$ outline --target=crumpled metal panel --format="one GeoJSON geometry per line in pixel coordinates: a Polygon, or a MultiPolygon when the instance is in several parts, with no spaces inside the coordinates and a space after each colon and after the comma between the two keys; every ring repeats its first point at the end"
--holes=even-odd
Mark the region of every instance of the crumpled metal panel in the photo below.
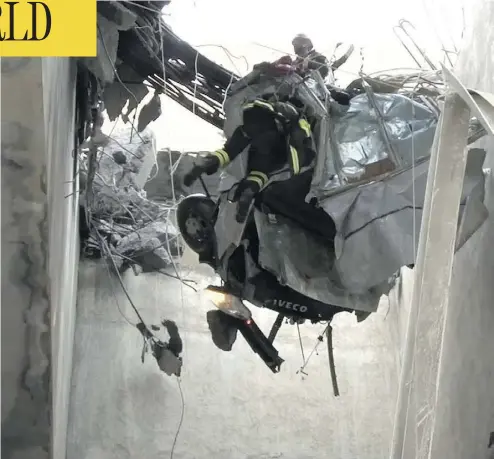
{"type": "MultiPolygon", "coordinates": [[[[384,140],[377,114],[369,102],[369,97],[362,95],[351,100],[350,108],[343,116],[336,119],[334,126],[334,139],[337,145],[337,153],[342,163],[341,171],[349,180],[357,178],[365,173],[365,166],[390,157],[390,153],[384,140]]],[[[395,150],[402,167],[412,166],[415,152],[415,161],[429,155],[437,122],[433,113],[426,107],[400,95],[379,94],[375,96],[379,110],[384,118],[383,123],[391,144],[395,150]]]]}
{"type": "MultiPolygon", "coordinates": [[[[414,263],[414,248],[418,243],[429,163],[428,159],[420,164],[401,173],[385,179],[350,189],[321,201],[322,208],[333,218],[337,229],[335,269],[339,275],[343,286],[353,292],[363,291],[371,286],[380,284],[400,268],[414,263]]],[[[469,152],[461,203],[458,240],[463,244],[485,220],[487,211],[483,203],[484,176],[482,166],[486,151],[475,149],[469,152]]]]}
{"type": "Polygon", "coordinates": [[[216,237],[217,245],[216,249],[218,259],[221,259],[225,254],[227,250],[236,248],[240,244],[245,226],[245,223],[238,223],[235,218],[236,210],[237,212],[237,204],[229,201],[227,193],[220,195],[220,203],[219,210],[214,229],[216,237]]]}
{"type": "Polygon", "coordinates": [[[276,275],[280,283],[288,286],[309,297],[322,302],[353,309],[373,312],[377,310],[380,296],[390,290],[387,282],[379,288],[372,288],[359,294],[350,293],[343,285],[334,264],[334,255],[330,252],[329,244],[317,239],[311,234],[282,217],[273,218],[255,209],[255,220],[260,243],[259,252],[259,262],[262,267],[276,275]]]}
{"type": "Polygon", "coordinates": [[[319,134],[321,147],[318,151],[320,164],[314,179],[312,194],[316,196],[322,196],[332,192],[339,191],[340,187],[361,183],[372,179],[411,166],[414,162],[429,156],[437,123],[436,114],[426,106],[399,94],[362,94],[351,99],[348,109],[341,107],[332,110],[330,120],[322,124],[319,134]]]}

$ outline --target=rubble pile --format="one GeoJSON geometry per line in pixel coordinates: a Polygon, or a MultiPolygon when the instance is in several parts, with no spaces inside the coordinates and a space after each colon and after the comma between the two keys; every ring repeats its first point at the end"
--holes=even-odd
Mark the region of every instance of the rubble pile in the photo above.
{"type": "MultiPolygon", "coordinates": [[[[110,256],[120,270],[138,263],[146,270],[155,270],[170,264],[172,255],[180,252],[176,230],[173,224],[174,209],[170,201],[173,197],[169,168],[164,169],[157,163],[155,139],[148,131],[149,125],[161,115],[162,94],[166,95],[194,113],[212,125],[222,128],[224,120],[222,105],[227,87],[239,78],[200,54],[190,45],[176,36],[163,19],[162,10],[171,0],[134,2],[111,1],[98,3],[98,50],[96,58],[79,58],[76,97],[78,107],[76,120],[79,149],[83,162],[81,169],[85,169],[85,177],[81,177],[83,192],[81,199],[81,237],[83,254],[87,256],[110,256]],[[104,112],[111,121],[124,121],[127,130],[107,137],[101,133],[104,112]],[[155,164],[154,175],[169,174],[163,185],[159,181],[161,177],[151,180],[158,191],[151,202],[144,187],[155,164]]],[[[179,189],[177,195],[186,194],[188,190],[179,189]]],[[[194,159],[189,158],[182,165],[186,165],[194,159]]]]}
{"type": "MultiPolygon", "coordinates": [[[[98,50],[96,58],[78,58],[78,75],[76,96],[78,109],[76,119],[79,149],[82,160],[81,189],[81,239],[83,256],[110,257],[120,271],[129,266],[141,265],[144,270],[160,269],[170,264],[173,256],[181,252],[176,229],[172,222],[174,217],[172,185],[169,167],[163,168],[156,155],[155,139],[149,131],[149,125],[161,115],[163,94],[190,110],[209,123],[219,128],[223,128],[224,116],[222,105],[227,87],[239,78],[200,54],[190,45],[176,36],[163,19],[162,10],[171,0],[133,2],[112,1],[98,3],[98,50]],[[125,123],[126,129],[109,137],[102,135],[103,115],[112,121],[125,123]],[[151,187],[157,190],[151,199],[144,187],[151,173],[151,187]]],[[[193,157],[184,158],[177,171],[179,183],[182,169],[193,161],[193,157]]],[[[176,197],[190,192],[179,187],[176,197]]]]}
{"type": "Polygon", "coordinates": [[[97,154],[98,167],[90,187],[85,189],[81,198],[82,211],[89,224],[83,241],[83,254],[90,257],[111,257],[111,265],[121,271],[131,266],[139,266],[145,272],[163,269],[172,263],[172,258],[182,255],[182,248],[179,243],[178,232],[172,221],[174,214],[174,206],[169,202],[164,201],[160,203],[149,200],[143,188],[155,163],[155,139],[152,131],[144,131],[142,135],[131,136],[131,128],[127,127],[111,137],[102,137],[97,154]]]}
{"type": "MultiPolygon", "coordinates": [[[[98,2],[97,29],[97,57],[77,59],[76,110],[76,150],[80,159],[80,223],[81,251],[83,256],[104,258],[108,265],[120,272],[131,266],[136,271],[160,271],[173,263],[183,252],[178,232],[174,224],[176,198],[187,191],[180,189],[175,196],[169,168],[163,169],[157,161],[155,139],[148,126],[160,117],[165,95],[219,129],[223,129],[224,119],[223,103],[228,88],[238,77],[202,55],[188,43],[180,39],[163,20],[162,8],[171,0],[129,2],[113,1],[98,2]],[[123,121],[127,129],[105,135],[102,131],[105,118],[116,123],[123,121]],[[150,177],[159,190],[154,201],[150,199],[144,187],[150,177]],[[168,177],[163,185],[158,182],[161,171],[168,177]]],[[[127,296],[139,320],[136,326],[144,339],[143,356],[150,349],[162,371],[169,375],[180,376],[182,361],[180,355],[182,347],[178,329],[172,321],[162,321],[170,338],[169,343],[155,337],[155,333],[160,327],[154,326],[149,329],[131,299],[127,296]]]]}

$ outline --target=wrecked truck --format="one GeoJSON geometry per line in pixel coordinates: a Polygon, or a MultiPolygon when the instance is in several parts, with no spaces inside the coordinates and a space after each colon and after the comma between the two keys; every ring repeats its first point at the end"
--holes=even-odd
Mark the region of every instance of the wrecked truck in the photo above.
{"type": "MultiPolygon", "coordinates": [[[[349,86],[355,95],[346,106],[335,103],[317,71],[304,78],[295,73],[277,76],[256,70],[231,86],[226,100],[224,133],[228,137],[241,122],[241,107],[247,102],[266,93],[295,96],[307,106],[316,120],[314,132],[317,156],[313,169],[290,178],[287,170],[280,170],[252,202],[249,219],[243,225],[234,221],[235,205],[231,200],[236,184],[245,175],[246,155],[241,155],[222,172],[218,199],[211,199],[208,190],[187,197],[178,205],[177,218],[182,236],[191,249],[198,253],[200,261],[213,267],[221,279],[221,285],[208,287],[206,293],[218,309],[208,313],[208,321],[214,343],[223,350],[231,350],[239,331],[253,349],[273,372],[278,372],[283,361],[272,343],[285,318],[294,325],[308,320],[313,323],[326,322],[329,344],[332,318],[339,312],[354,312],[359,322],[376,311],[381,297],[388,294],[401,267],[414,265],[422,215],[430,155],[440,114],[441,98],[419,91],[391,91],[366,78],[358,79],[349,86]],[[252,312],[252,306],[274,310],[278,315],[268,336],[257,327],[252,312]]],[[[458,246],[462,245],[479,227],[487,216],[484,199],[483,149],[470,149],[468,156],[458,227],[458,246]]]]}

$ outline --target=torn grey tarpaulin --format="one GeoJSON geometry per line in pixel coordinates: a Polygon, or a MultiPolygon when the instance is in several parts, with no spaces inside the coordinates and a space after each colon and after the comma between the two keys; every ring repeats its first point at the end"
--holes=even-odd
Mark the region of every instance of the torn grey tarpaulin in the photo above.
{"type": "MultiPolygon", "coordinates": [[[[352,292],[361,292],[373,285],[378,285],[403,266],[414,264],[415,249],[414,244],[418,244],[429,162],[425,161],[398,174],[342,192],[320,201],[322,207],[334,220],[337,230],[335,245],[336,252],[335,267],[344,286],[352,292]]],[[[485,220],[488,214],[484,204],[484,185],[485,179],[482,167],[485,156],[485,150],[471,149],[468,155],[461,201],[457,240],[461,245],[476,231],[485,220]]]]}
{"type": "Polygon", "coordinates": [[[318,155],[312,185],[311,196],[324,197],[333,192],[340,192],[342,187],[357,186],[362,183],[405,168],[429,156],[437,124],[437,115],[429,107],[398,94],[362,94],[351,99],[349,107],[332,110],[330,117],[320,121],[318,132],[318,155]]]}

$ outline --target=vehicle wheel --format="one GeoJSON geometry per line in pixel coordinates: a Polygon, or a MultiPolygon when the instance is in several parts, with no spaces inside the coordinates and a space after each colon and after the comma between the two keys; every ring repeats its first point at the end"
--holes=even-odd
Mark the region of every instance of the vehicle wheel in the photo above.
{"type": "Polygon", "coordinates": [[[195,252],[199,254],[203,254],[211,251],[213,247],[214,235],[214,216],[216,205],[213,201],[201,195],[199,196],[190,196],[181,201],[177,209],[177,221],[180,232],[186,244],[195,252]]]}

